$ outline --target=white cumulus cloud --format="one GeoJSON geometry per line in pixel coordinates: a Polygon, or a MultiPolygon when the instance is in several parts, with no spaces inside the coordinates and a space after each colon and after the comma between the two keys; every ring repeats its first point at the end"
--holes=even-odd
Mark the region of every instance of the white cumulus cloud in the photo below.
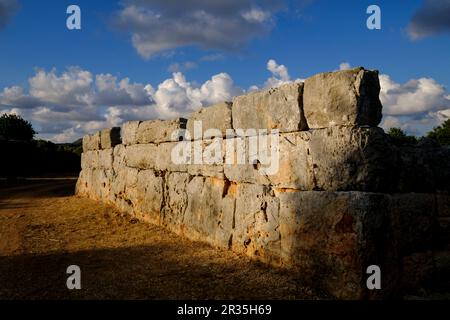
{"type": "Polygon", "coordinates": [[[411,134],[420,136],[425,134],[433,128],[449,118],[450,114],[450,99],[449,94],[445,87],[432,78],[426,78],[412,79],[403,84],[393,81],[389,75],[380,74],[380,87],[381,85],[380,99],[383,105],[383,111],[384,117],[381,126],[386,129],[393,127],[399,127],[411,134]]]}
{"type": "Polygon", "coordinates": [[[237,87],[230,76],[225,73],[219,73],[199,85],[189,82],[181,72],[174,72],[172,77],[162,82],[155,88],[151,85],[131,82],[129,78],[120,79],[110,74],[99,74],[95,75],[78,67],[71,67],[61,73],[54,69],[50,71],[38,70],[29,80],[30,87],[27,92],[20,86],[7,87],[0,91],[0,113],[16,113],[31,121],[42,138],[50,139],[57,142],[66,142],[106,127],[117,126],[128,120],[141,120],[158,118],[165,119],[186,115],[202,107],[225,101],[231,100],[233,96],[243,93],[243,90],[237,87]]]}
{"type": "MultiPolygon", "coordinates": [[[[71,142],[87,133],[91,133],[106,127],[117,126],[128,120],[163,119],[184,116],[203,107],[230,100],[235,96],[247,92],[235,84],[231,76],[226,73],[219,73],[199,84],[187,80],[183,72],[174,72],[171,77],[154,86],[150,84],[132,82],[128,77],[120,79],[110,74],[95,74],[77,67],[71,67],[60,73],[55,70],[46,71],[37,69],[34,75],[30,77],[28,91],[19,86],[7,87],[0,91],[0,113],[12,113],[19,114],[32,122],[42,138],[49,139],[58,142],[71,142]]],[[[404,83],[395,82],[389,75],[380,74],[381,89],[380,98],[383,104],[384,117],[381,126],[386,129],[393,127],[401,127],[411,134],[422,135],[450,117],[450,95],[443,85],[431,78],[413,79],[404,83]]],[[[302,81],[302,79],[292,80],[287,67],[271,59],[267,62],[266,69],[271,74],[261,87],[265,88],[274,87],[294,81],[302,81]]],[[[257,90],[258,86],[253,86],[248,90],[257,90]]]]}

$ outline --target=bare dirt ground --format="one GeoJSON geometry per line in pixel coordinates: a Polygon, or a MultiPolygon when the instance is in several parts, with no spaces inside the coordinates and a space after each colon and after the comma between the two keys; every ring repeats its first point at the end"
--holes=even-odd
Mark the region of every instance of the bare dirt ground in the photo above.
{"type": "Polygon", "coordinates": [[[0,299],[314,299],[323,297],[318,293],[299,285],[299,279],[293,278],[287,271],[266,266],[229,251],[216,249],[204,244],[187,240],[156,226],[137,221],[113,208],[88,199],[73,197],[75,180],[51,180],[41,181],[37,179],[6,187],[4,181],[0,181],[0,299]],[[67,267],[73,264],[80,266],[82,290],[70,290],[66,289],[67,267]]]}

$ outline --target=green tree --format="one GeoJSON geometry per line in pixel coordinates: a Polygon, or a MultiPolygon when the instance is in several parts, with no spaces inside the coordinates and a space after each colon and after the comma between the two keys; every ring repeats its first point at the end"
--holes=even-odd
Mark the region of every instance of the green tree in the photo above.
{"type": "Polygon", "coordinates": [[[443,124],[439,126],[434,128],[433,130],[429,132],[427,136],[437,141],[442,145],[450,145],[450,118],[443,123],[443,124]]]}
{"type": "Polygon", "coordinates": [[[417,139],[416,137],[407,135],[403,130],[399,128],[393,127],[392,129],[391,127],[387,134],[395,141],[396,141],[403,144],[406,143],[413,144],[417,143],[417,139]]]}
{"type": "Polygon", "coordinates": [[[25,120],[21,117],[17,115],[11,114],[3,114],[0,118],[0,137],[6,140],[27,141],[31,141],[36,133],[32,127],[31,123],[25,120]]]}

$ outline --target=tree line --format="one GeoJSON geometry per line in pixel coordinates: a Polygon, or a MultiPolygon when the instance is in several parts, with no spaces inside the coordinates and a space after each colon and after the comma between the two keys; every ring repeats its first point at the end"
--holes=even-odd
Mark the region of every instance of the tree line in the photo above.
{"type": "Polygon", "coordinates": [[[81,139],[77,143],[67,144],[56,144],[52,142],[39,139],[35,139],[36,132],[33,128],[30,122],[17,115],[9,114],[2,114],[0,118],[0,177],[6,177],[10,179],[14,179],[18,177],[37,176],[77,176],[80,170],[80,159],[82,151],[81,139]]]}
{"type": "Polygon", "coordinates": [[[395,142],[403,144],[416,144],[425,138],[431,139],[437,142],[443,146],[450,146],[450,119],[448,119],[441,124],[441,125],[434,128],[423,137],[417,137],[406,134],[402,129],[395,127],[390,129],[387,133],[395,142]]]}

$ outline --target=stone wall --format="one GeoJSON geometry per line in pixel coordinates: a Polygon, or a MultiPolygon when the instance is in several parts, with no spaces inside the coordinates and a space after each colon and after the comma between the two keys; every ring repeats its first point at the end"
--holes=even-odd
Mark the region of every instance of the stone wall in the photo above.
{"type": "Polygon", "coordinates": [[[337,298],[372,298],[395,296],[401,291],[406,258],[415,253],[434,246],[438,217],[450,216],[449,186],[450,170],[450,151],[430,143],[413,146],[396,144],[377,126],[381,119],[378,72],[358,69],[320,74],[308,79],[303,83],[292,83],[278,88],[250,93],[198,111],[186,119],[126,122],[121,128],[108,129],[83,138],[82,170],[77,185],[77,194],[109,203],[138,218],[167,228],[178,234],[245,254],[272,265],[285,267],[299,275],[299,280],[322,289],[337,298]],[[383,273],[383,290],[369,291],[366,286],[367,266],[379,265],[383,273]],[[265,152],[278,155],[276,170],[261,156],[265,152]]]}

